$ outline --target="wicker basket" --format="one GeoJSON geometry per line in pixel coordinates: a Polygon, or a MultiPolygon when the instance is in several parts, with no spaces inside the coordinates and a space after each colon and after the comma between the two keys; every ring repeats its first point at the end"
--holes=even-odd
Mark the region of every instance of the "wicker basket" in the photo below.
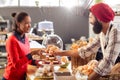
{"type": "Polygon", "coordinates": [[[120,80],[120,63],[116,63],[118,64],[114,65],[109,75],[100,77],[100,79],[98,80],[120,80]]]}
{"type": "Polygon", "coordinates": [[[80,57],[71,57],[71,60],[72,70],[76,69],[78,66],[86,65],[89,61],[95,58],[95,55],[93,53],[90,57],[83,59],[80,57]]]}
{"type": "MultiPolygon", "coordinates": [[[[95,58],[95,54],[92,54],[90,57],[83,59],[79,56],[80,57],[71,57],[72,70],[73,70],[79,66],[85,65],[91,60],[95,58]]],[[[71,47],[69,48],[72,50],[80,48],[85,46],[90,42],[92,42],[92,39],[90,39],[89,42],[82,40],[78,40],[72,43],[71,47]]]]}

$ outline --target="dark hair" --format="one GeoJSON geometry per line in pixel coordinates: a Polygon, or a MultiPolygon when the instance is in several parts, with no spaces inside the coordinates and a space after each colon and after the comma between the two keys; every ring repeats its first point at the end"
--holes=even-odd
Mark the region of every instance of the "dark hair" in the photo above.
{"type": "Polygon", "coordinates": [[[14,19],[17,13],[15,12],[11,13],[11,15],[14,19]]]}
{"type": "Polygon", "coordinates": [[[14,22],[15,26],[13,30],[15,30],[16,31],[18,27],[16,23],[17,22],[22,22],[25,18],[26,16],[30,16],[25,12],[21,12],[15,15],[15,24],[14,22]]]}

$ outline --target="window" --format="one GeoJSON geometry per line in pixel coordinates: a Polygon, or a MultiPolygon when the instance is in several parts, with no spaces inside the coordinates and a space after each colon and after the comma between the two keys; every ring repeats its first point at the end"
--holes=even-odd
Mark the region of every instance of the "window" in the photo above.
{"type": "MultiPolygon", "coordinates": [[[[38,7],[45,6],[50,6],[48,7],[53,6],[66,6],[71,7],[72,6],[76,6],[81,5],[78,3],[82,1],[83,2],[83,0],[0,0],[0,5],[1,7],[10,6],[40,6],[38,7]]],[[[88,1],[89,0],[84,0],[84,1],[88,1]]]]}
{"type": "MultiPolygon", "coordinates": [[[[50,6],[48,7],[53,6],[65,6],[70,7],[75,6],[79,6],[84,5],[89,3],[87,2],[96,1],[94,0],[0,0],[0,7],[11,6],[40,6],[38,7],[45,6],[50,6]]],[[[120,1],[118,0],[104,0],[104,2],[108,4],[113,6],[117,4],[120,4],[120,1]]],[[[94,2],[93,3],[94,5],[94,2]]]]}
{"type": "Polygon", "coordinates": [[[39,4],[41,5],[38,6],[59,6],[59,0],[39,0],[39,4]]]}
{"type": "Polygon", "coordinates": [[[120,0],[104,0],[104,2],[112,6],[119,4],[120,4],[120,0]]]}
{"type": "Polygon", "coordinates": [[[11,6],[18,6],[18,0],[0,0],[0,7],[11,6]]]}

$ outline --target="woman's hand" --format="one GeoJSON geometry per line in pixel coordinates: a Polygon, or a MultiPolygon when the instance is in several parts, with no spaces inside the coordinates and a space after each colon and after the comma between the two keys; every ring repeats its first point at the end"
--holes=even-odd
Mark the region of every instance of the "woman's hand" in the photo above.
{"type": "Polygon", "coordinates": [[[43,55],[41,54],[45,52],[45,49],[43,48],[35,50],[34,50],[29,53],[33,56],[34,55],[43,55]]]}
{"type": "Polygon", "coordinates": [[[37,68],[42,67],[43,67],[42,61],[38,60],[36,60],[35,63],[37,68]]]}

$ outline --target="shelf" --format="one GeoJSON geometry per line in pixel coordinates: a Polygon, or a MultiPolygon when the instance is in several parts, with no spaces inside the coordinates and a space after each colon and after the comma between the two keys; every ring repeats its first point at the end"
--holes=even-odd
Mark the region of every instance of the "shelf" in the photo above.
{"type": "Polygon", "coordinates": [[[7,35],[8,32],[0,32],[1,35],[7,35]]]}
{"type": "Polygon", "coordinates": [[[120,14],[115,14],[115,16],[120,16],[120,14]]]}
{"type": "Polygon", "coordinates": [[[1,32],[0,30],[0,47],[3,46],[5,46],[6,42],[6,40],[8,32],[1,32]]]}
{"type": "Polygon", "coordinates": [[[5,46],[5,44],[0,44],[0,46],[5,46]]]}
{"type": "Polygon", "coordinates": [[[6,58],[7,57],[7,53],[2,53],[1,51],[0,56],[0,58],[6,58]]]}
{"type": "Polygon", "coordinates": [[[36,40],[35,41],[37,40],[40,41],[38,40],[42,41],[44,39],[40,37],[31,37],[28,39],[32,40],[36,40]]]}
{"type": "Polygon", "coordinates": [[[116,11],[115,14],[115,16],[120,16],[120,11],[116,11]]]}

